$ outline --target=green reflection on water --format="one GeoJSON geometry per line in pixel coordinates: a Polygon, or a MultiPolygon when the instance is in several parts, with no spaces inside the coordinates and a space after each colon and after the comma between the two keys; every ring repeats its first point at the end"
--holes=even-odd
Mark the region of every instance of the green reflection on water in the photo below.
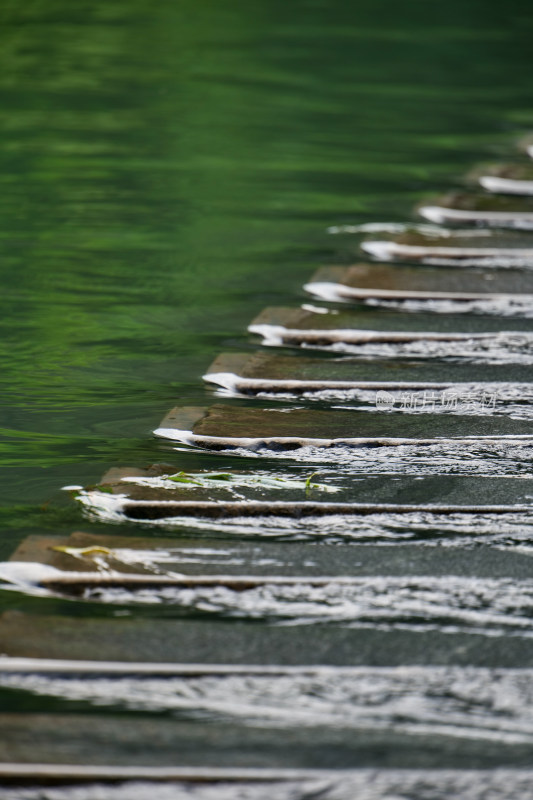
{"type": "MultiPolygon", "coordinates": [[[[0,11],[0,264],[4,287],[0,303],[3,422],[0,449],[5,527],[18,529],[35,505],[53,497],[61,484],[96,481],[107,466],[173,457],[149,436],[161,416],[175,401],[202,404],[210,399],[198,379],[217,352],[234,344],[242,347],[244,327],[265,304],[294,302],[314,265],[342,258],[324,232],[328,224],[410,218],[412,206],[422,193],[448,185],[474,160],[500,154],[517,131],[531,123],[529,62],[533,15],[527,2],[421,2],[320,0],[180,1],[113,0],[71,3],[60,0],[35,0],[23,4],[5,0],[0,11]]],[[[197,456],[180,457],[179,468],[191,468],[197,456]]],[[[60,504],[66,525],[72,523],[72,512],[60,504]]]]}

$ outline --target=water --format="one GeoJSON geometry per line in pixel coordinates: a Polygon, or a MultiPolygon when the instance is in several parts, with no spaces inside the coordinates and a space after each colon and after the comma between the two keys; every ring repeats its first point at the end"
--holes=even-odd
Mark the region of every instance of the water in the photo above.
{"type": "MultiPolygon", "coordinates": [[[[5,0],[0,13],[0,268],[2,272],[0,371],[3,412],[0,445],[0,559],[6,559],[28,534],[107,533],[108,524],[72,502],[61,486],[96,484],[108,467],[169,461],[176,470],[245,468],[278,469],[281,457],[243,453],[207,454],[174,447],[150,434],[171,405],[209,405],[213,393],[199,379],[221,350],[250,349],[246,327],[265,306],[309,302],[302,288],[318,265],[351,262],[349,237],[330,235],[327,228],[412,220],[414,204],[450,187],[476,162],[514,158],[513,142],[532,127],[530,64],[533,12],[526,0],[461,2],[308,0],[202,1],[97,0],[72,4],[62,0],[38,0],[23,4],[5,0]]],[[[414,797],[480,797],[488,777],[450,773],[432,781],[419,776],[360,778],[359,797],[392,797],[406,790],[414,797]]],[[[423,465],[424,454],[389,461],[389,473],[438,474],[444,493],[453,474],[529,475],[530,459],[516,450],[496,459],[482,451],[470,465],[453,466],[455,452],[423,465]]],[[[63,615],[100,614],[70,604],[1,591],[0,609],[28,609],[48,614],[51,601],[63,615]]],[[[508,587],[487,576],[479,596],[481,627],[492,602],[503,600],[493,625],[505,627],[508,587]]],[[[522,531],[490,527],[489,535],[508,549],[528,545],[522,531]]],[[[518,773],[495,783],[494,797],[527,792],[518,773]]],[[[305,480],[310,461],[324,456],[299,452],[289,467],[305,480]]],[[[382,474],[386,467],[374,452],[358,469],[382,474]]],[[[170,528],[177,545],[196,534],[193,525],[170,528]]],[[[121,517],[112,532],[136,537],[140,529],[121,517]]],[[[320,789],[324,797],[353,796],[353,783],[346,787],[320,789]]],[[[529,636],[531,603],[515,586],[529,636]]],[[[64,708],[53,696],[42,696],[39,712],[64,708]]],[[[69,790],[49,789],[49,797],[98,797],[69,790]]],[[[433,308],[436,330],[449,307],[442,303],[433,308]]],[[[345,539],[341,524],[330,532],[333,544],[345,539]]],[[[305,789],[287,787],[287,797],[305,797],[305,789]]],[[[488,755],[466,765],[493,766],[488,755]]],[[[210,789],[196,789],[186,796],[208,797],[210,789]]],[[[353,464],[353,455],[340,454],[337,463],[353,464]]],[[[267,598],[266,611],[276,610],[279,599],[267,598]]],[[[505,361],[509,349],[502,348],[493,359],[505,361]]],[[[524,349],[520,360],[529,366],[530,353],[524,349]]]]}

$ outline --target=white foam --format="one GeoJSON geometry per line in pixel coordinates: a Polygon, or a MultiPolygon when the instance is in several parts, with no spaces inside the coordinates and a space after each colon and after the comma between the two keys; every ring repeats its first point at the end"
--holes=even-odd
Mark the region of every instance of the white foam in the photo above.
{"type": "Polygon", "coordinates": [[[490,176],[481,176],[479,180],[480,185],[486,190],[492,193],[499,193],[525,195],[533,195],[533,181],[508,179],[490,176]]]}
{"type": "MultiPolygon", "coordinates": [[[[422,246],[402,244],[392,241],[369,241],[361,243],[361,249],[376,260],[382,261],[407,260],[420,261],[428,265],[460,267],[481,266],[499,268],[528,268],[533,267],[533,248],[477,247],[443,247],[427,245],[422,246]]],[[[486,236],[486,231],[479,231],[482,235],[486,236]]],[[[472,231],[467,233],[472,239],[472,231]]]]}
{"type": "Polygon", "coordinates": [[[439,224],[444,224],[452,222],[463,223],[469,223],[520,230],[533,230],[533,212],[508,212],[486,211],[475,211],[435,206],[424,206],[419,209],[419,214],[432,222],[439,224]]]}
{"type": "Polygon", "coordinates": [[[116,706],[139,711],[172,711],[215,715],[229,722],[237,721],[246,726],[281,727],[339,726],[353,730],[386,730],[398,734],[443,736],[454,739],[463,738],[514,744],[533,744],[533,700],[531,690],[533,671],[529,669],[497,669],[453,667],[386,667],[277,669],[277,674],[242,668],[242,674],[224,671],[195,675],[163,675],[79,675],[41,674],[37,665],[34,673],[0,672],[0,687],[76,702],[88,702],[97,707],[116,706]]]}
{"type": "Polygon", "coordinates": [[[495,315],[505,317],[533,317],[533,295],[477,293],[458,293],[402,291],[358,288],[332,282],[315,282],[304,285],[304,289],[311,294],[325,301],[340,303],[362,303],[367,305],[402,310],[413,313],[467,314],[495,315]]]}

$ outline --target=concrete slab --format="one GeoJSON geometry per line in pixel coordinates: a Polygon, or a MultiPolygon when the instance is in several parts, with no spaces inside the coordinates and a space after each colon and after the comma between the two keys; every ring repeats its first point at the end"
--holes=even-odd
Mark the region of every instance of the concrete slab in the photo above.
{"type": "MultiPolygon", "coordinates": [[[[36,616],[10,610],[0,616],[0,653],[14,657],[136,662],[174,662],[184,664],[314,665],[361,666],[444,665],[494,667],[533,667],[533,638],[445,632],[425,628],[418,631],[352,628],[325,624],[278,626],[235,619],[224,621],[159,618],[156,625],[151,618],[36,616]]],[[[12,754],[6,760],[16,760],[12,754]]]]}
{"type": "Polygon", "coordinates": [[[425,219],[436,224],[449,225],[472,225],[483,227],[505,228],[519,230],[533,230],[533,198],[470,193],[462,192],[451,192],[424,203],[418,207],[418,213],[425,219]]]}
{"type": "Polygon", "coordinates": [[[466,177],[469,182],[476,182],[484,189],[489,192],[517,195],[533,195],[533,166],[527,162],[517,162],[515,163],[505,163],[493,164],[477,167],[466,177]]]}
{"type": "MultiPolygon", "coordinates": [[[[359,264],[349,267],[325,267],[318,270],[304,288],[311,294],[323,300],[358,303],[382,301],[424,301],[426,306],[416,307],[417,312],[424,314],[431,312],[431,302],[446,301],[460,304],[485,302],[495,304],[494,313],[508,313],[510,304],[516,303],[522,313],[533,306],[533,274],[525,270],[511,269],[501,272],[494,270],[482,272],[478,269],[464,267],[460,270],[455,268],[381,264],[359,264]]],[[[448,307],[444,309],[449,314],[461,314],[461,307],[448,307]]],[[[274,318],[270,324],[287,324],[274,318]]],[[[297,325],[298,319],[293,317],[292,324],[297,325]]],[[[266,320],[256,319],[259,324],[266,320]]],[[[328,325],[326,318],[323,324],[328,325]]],[[[466,318],[463,324],[468,325],[466,318]]]]}
{"type": "Polygon", "coordinates": [[[483,232],[478,229],[459,231],[436,229],[430,233],[414,230],[397,235],[385,236],[381,233],[380,238],[370,238],[361,243],[361,248],[364,253],[380,261],[392,261],[449,266],[480,266],[494,268],[533,268],[533,241],[526,233],[510,232],[483,232]]]}
{"type": "Polygon", "coordinates": [[[399,446],[410,443],[425,444],[447,443],[458,440],[477,442],[482,438],[487,441],[533,441],[532,422],[507,418],[439,415],[433,420],[427,415],[396,416],[392,414],[373,415],[347,409],[338,410],[291,409],[289,414],[276,409],[250,408],[219,404],[201,410],[195,408],[196,420],[188,408],[182,416],[182,407],[176,407],[162,421],[154,435],[213,449],[222,449],[229,446],[244,447],[280,447],[288,449],[306,446],[329,447],[340,444],[352,446],[399,446]],[[184,427],[193,421],[192,429],[184,427]]]}
{"type": "MultiPolygon", "coordinates": [[[[378,363],[302,358],[287,356],[271,356],[266,352],[233,354],[227,360],[224,353],[215,360],[203,378],[206,383],[215,385],[233,395],[255,396],[260,395],[308,397],[318,394],[325,402],[329,397],[337,403],[343,396],[378,409],[377,392],[390,392],[397,408],[401,407],[402,393],[437,393],[440,399],[447,397],[479,396],[479,413],[486,413],[488,405],[481,399],[493,394],[502,414],[505,404],[528,406],[533,403],[533,386],[529,383],[520,383],[503,379],[518,377],[517,372],[522,374],[523,369],[499,365],[491,370],[492,381],[486,381],[487,372],[483,365],[444,364],[437,367],[432,363],[403,364],[401,369],[394,369],[394,362],[378,363]]],[[[337,340],[337,331],[324,331],[321,341],[333,343],[337,340]]],[[[307,329],[302,329],[298,332],[304,337],[307,329]]],[[[291,334],[296,329],[286,329],[291,334]]]]}

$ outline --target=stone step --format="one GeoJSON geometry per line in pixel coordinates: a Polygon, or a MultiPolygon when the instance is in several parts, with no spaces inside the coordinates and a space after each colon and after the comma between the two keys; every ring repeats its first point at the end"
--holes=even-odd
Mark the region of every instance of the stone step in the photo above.
{"type": "Polygon", "coordinates": [[[361,800],[387,800],[392,797],[408,797],[418,800],[429,797],[463,797],[469,800],[485,800],[490,795],[491,800],[529,800],[533,771],[521,768],[477,769],[410,769],[400,768],[327,770],[315,768],[299,769],[267,768],[151,767],[141,766],[121,767],[73,764],[0,763],[0,783],[6,800],[40,800],[47,796],[45,787],[55,787],[53,800],[70,800],[74,790],[80,798],[104,797],[108,800],[129,800],[149,796],[165,797],[169,800],[224,800],[238,796],[246,800],[271,800],[274,790],[276,800],[293,800],[297,797],[319,796],[322,800],[336,800],[340,797],[356,797],[361,800]],[[17,788],[22,786],[25,794],[19,795],[17,788]]]}
{"type": "Polygon", "coordinates": [[[107,765],[139,769],[139,763],[146,767],[210,768],[259,769],[275,764],[278,769],[320,768],[334,770],[353,768],[354,764],[364,767],[407,769],[485,768],[504,767],[526,768],[530,766],[531,745],[526,736],[514,743],[487,738],[449,735],[444,726],[436,733],[411,731],[407,725],[399,731],[378,726],[356,729],[345,726],[312,725],[293,727],[278,725],[245,725],[214,720],[209,723],[158,714],[120,713],[85,713],[76,710],[48,714],[28,711],[24,713],[0,713],[0,723],[3,734],[0,744],[0,760],[5,761],[99,765],[104,754],[107,765]]]}
{"type": "MultiPolygon", "coordinates": [[[[10,561],[46,564],[68,572],[102,572],[109,569],[126,574],[133,572],[197,575],[239,575],[245,567],[250,574],[260,577],[275,573],[280,577],[298,575],[314,577],[326,574],[332,576],[385,574],[390,576],[425,575],[443,576],[450,575],[495,578],[512,577],[519,581],[530,577],[530,565],[524,554],[532,534],[527,525],[519,526],[506,516],[495,514],[493,530],[475,517],[477,525],[468,524],[467,515],[461,514],[456,521],[444,520],[440,528],[431,531],[429,520],[425,526],[419,513],[416,526],[408,527],[405,523],[385,529],[381,537],[376,526],[366,531],[353,527],[353,535],[344,539],[345,548],[337,547],[332,535],[327,536],[328,547],[321,539],[286,538],[280,541],[260,537],[236,540],[227,539],[221,544],[220,538],[182,536],[169,539],[160,539],[151,535],[115,536],[77,533],[70,536],[49,537],[34,535],[27,537],[12,554],[10,561]],[[358,543],[365,546],[347,550],[358,543]]],[[[504,490],[492,479],[485,479],[492,490],[504,490]]]]}
{"type": "Polygon", "coordinates": [[[518,162],[516,163],[504,163],[487,165],[478,167],[469,174],[468,180],[477,182],[484,190],[493,193],[528,196],[533,194],[533,166],[527,162],[518,162]]]}
{"type": "Polygon", "coordinates": [[[318,621],[293,622],[289,625],[255,620],[198,615],[195,619],[177,618],[145,616],[137,606],[136,616],[105,616],[101,604],[85,603],[83,613],[64,615],[31,614],[13,610],[0,614],[0,653],[10,657],[158,663],[252,665],[400,666],[417,665],[461,667],[528,668],[533,665],[533,638],[491,628],[490,635],[474,631],[475,613],[469,630],[461,630],[452,624],[447,629],[443,618],[438,626],[425,623],[422,617],[412,629],[399,622],[396,626],[379,625],[354,627],[349,624],[335,624],[318,621]]]}
{"type": "MultiPolygon", "coordinates": [[[[195,490],[187,490],[188,497],[161,484],[154,491],[149,484],[111,486],[112,495],[97,489],[80,492],[78,499],[91,519],[107,522],[161,526],[171,530],[180,529],[181,536],[223,534],[226,538],[260,542],[267,536],[274,539],[353,544],[427,542],[470,546],[477,539],[504,549],[519,545],[526,553],[531,532],[528,458],[520,465],[512,458],[508,460],[509,475],[498,465],[502,477],[496,477],[478,467],[477,472],[467,460],[464,474],[446,474],[440,460],[431,451],[426,458],[399,459],[393,467],[388,462],[390,456],[380,464],[365,461],[347,474],[341,467],[336,475],[328,466],[325,484],[318,484],[316,477],[311,478],[309,490],[263,488],[262,493],[238,482],[232,494],[213,493],[210,501],[201,500],[195,490]],[[331,503],[331,494],[322,492],[320,485],[338,489],[337,502],[331,503]],[[491,505],[479,504],[480,497],[490,499],[491,505]]],[[[137,558],[133,548],[119,548],[121,561],[133,565],[129,571],[163,572],[167,570],[199,574],[206,563],[208,573],[217,572],[227,562],[216,545],[212,551],[217,556],[212,560],[205,557],[199,543],[185,563],[196,563],[194,570],[180,568],[180,549],[161,548],[162,558],[157,559],[157,550],[143,549],[137,558]]],[[[72,570],[89,559],[94,564],[120,570],[114,551],[107,555],[97,547],[89,546],[87,554],[75,549],[69,562],[64,552],[59,560],[64,569],[72,570]]],[[[313,567],[307,574],[329,573],[328,560],[324,551],[312,556],[313,567]]],[[[26,559],[54,565],[58,563],[43,555],[35,545],[29,547],[23,543],[26,559]]],[[[285,561],[280,551],[274,561],[283,574],[292,574],[284,567],[285,561]]],[[[256,563],[251,553],[244,562],[233,552],[233,564],[256,563]]],[[[12,558],[17,561],[18,549],[12,558]]]]}
{"type": "MultiPolygon", "coordinates": [[[[469,269],[444,268],[381,264],[358,264],[351,267],[325,267],[318,270],[304,287],[306,291],[322,300],[345,303],[379,303],[398,308],[399,303],[407,304],[406,308],[427,314],[440,310],[445,313],[458,315],[466,311],[475,313],[478,308],[484,313],[509,314],[515,310],[514,316],[530,314],[533,308],[533,276],[530,272],[510,269],[504,272],[469,269]]],[[[318,326],[338,325],[324,308],[324,323],[317,322],[318,326]]],[[[469,331],[472,318],[470,313],[461,324],[469,331]]],[[[417,316],[412,315],[413,321],[403,323],[416,325],[417,316]]],[[[259,324],[265,321],[258,318],[259,324]]]]}
{"type": "Polygon", "coordinates": [[[79,714],[96,707],[107,714],[120,710],[135,713],[143,721],[158,714],[170,712],[184,720],[198,720],[190,726],[200,728],[202,716],[212,720],[202,726],[206,729],[225,723],[230,729],[254,732],[258,727],[278,731],[283,728],[290,736],[298,728],[304,741],[309,734],[333,725],[358,738],[363,734],[387,730],[387,737],[422,735],[444,741],[450,749],[467,739],[490,745],[498,743],[510,753],[516,745],[530,745],[533,740],[531,688],[532,669],[498,669],[467,667],[302,667],[241,665],[133,664],[0,658],[0,693],[10,709],[10,692],[16,692],[32,706],[31,713],[40,714],[47,698],[55,698],[63,704],[62,712],[75,702],[79,714]],[[503,703],[507,713],[500,713],[503,703]]]}
{"type": "Polygon", "coordinates": [[[492,194],[479,194],[463,192],[451,192],[434,199],[433,202],[426,202],[419,206],[417,211],[426,220],[441,225],[473,225],[483,227],[505,228],[521,230],[533,230],[533,200],[526,197],[503,196],[492,194]]]}
{"type": "Polygon", "coordinates": [[[419,415],[370,414],[346,409],[325,410],[295,409],[281,410],[219,404],[206,408],[192,408],[176,407],[162,421],[154,435],[167,439],[209,449],[243,448],[248,449],[282,449],[287,450],[309,447],[329,448],[340,445],[358,447],[392,447],[408,445],[440,445],[446,448],[455,442],[474,445],[482,440],[484,444],[509,442],[530,447],[533,440],[533,433],[530,422],[502,417],[482,417],[451,415],[419,415]]]}
{"type": "MultiPolygon", "coordinates": [[[[229,521],[232,517],[241,520],[253,518],[297,519],[337,516],[356,517],[387,514],[394,515],[413,515],[417,514],[438,515],[466,514],[487,517],[503,514],[507,515],[528,514],[533,508],[530,504],[519,505],[511,504],[502,505],[486,504],[473,505],[427,504],[366,503],[348,502],[315,502],[310,500],[286,502],[274,500],[262,501],[246,500],[242,501],[156,500],[131,500],[119,498],[113,502],[114,513],[123,515],[125,519],[139,522],[143,521],[170,520],[177,517],[182,520],[203,518],[214,521],[229,521]]],[[[105,498],[91,494],[87,503],[96,505],[105,502],[105,498]]],[[[4,575],[0,568],[0,576],[4,575]]],[[[141,584],[141,576],[137,576],[141,584]]]]}
{"type": "MultiPolygon", "coordinates": [[[[338,401],[342,399],[357,400],[365,406],[379,410],[382,403],[398,410],[407,410],[417,406],[420,411],[460,411],[468,408],[471,413],[486,413],[491,408],[498,409],[498,413],[529,413],[529,407],[533,410],[533,384],[504,381],[504,377],[522,377],[523,369],[503,364],[491,367],[492,382],[486,381],[486,367],[469,363],[465,365],[442,363],[436,368],[434,362],[406,363],[399,370],[394,358],[387,362],[358,361],[299,358],[288,356],[270,356],[267,352],[254,353],[225,353],[217,357],[203,378],[206,383],[221,387],[223,395],[302,397],[338,401]]],[[[335,343],[338,331],[325,330],[321,341],[335,343]]],[[[303,328],[296,331],[304,337],[308,329],[303,328]]],[[[290,333],[298,329],[285,329],[290,333]]]]}
{"type": "Polygon", "coordinates": [[[400,234],[376,234],[379,238],[369,238],[361,243],[361,248],[364,253],[380,261],[393,261],[448,266],[480,266],[494,268],[533,268],[533,238],[524,233],[471,230],[435,230],[428,232],[414,229],[400,234]]]}
{"type": "MultiPolygon", "coordinates": [[[[531,526],[519,522],[520,514],[494,513],[492,527],[478,515],[469,515],[463,512],[452,519],[445,513],[432,527],[431,515],[421,516],[417,508],[412,525],[404,513],[391,518],[381,531],[375,518],[366,530],[363,515],[358,525],[346,528],[343,541],[346,547],[339,547],[330,527],[319,536],[312,539],[310,528],[308,538],[286,537],[279,541],[274,537],[226,538],[222,544],[218,537],[186,534],[163,539],[140,532],[135,536],[93,534],[77,532],[68,536],[51,537],[34,534],[24,539],[11,555],[9,561],[48,565],[67,572],[105,572],[111,570],[122,573],[201,575],[239,575],[245,569],[257,578],[273,573],[281,577],[297,575],[315,576],[408,575],[450,575],[524,579],[530,576],[529,560],[523,556],[530,551],[531,526]],[[350,549],[354,545],[365,545],[350,549]]],[[[516,502],[516,508],[522,499],[519,488],[525,481],[483,478],[488,496],[516,502]]],[[[479,480],[464,478],[455,482],[456,492],[448,491],[448,497],[475,496],[479,480]]],[[[420,496],[436,494],[436,479],[421,479],[415,483],[420,496]]]]}
{"type": "MultiPolygon", "coordinates": [[[[515,334],[533,331],[531,316],[515,314],[508,322],[494,316],[462,312],[450,303],[450,313],[435,315],[429,305],[426,311],[422,303],[416,313],[406,314],[393,304],[376,306],[360,303],[355,307],[347,305],[347,295],[342,307],[326,307],[307,304],[285,307],[267,307],[253,320],[250,327],[262,336],[265,329],[311,330],[323,335],[331,331],[350,331],[354,337],[360,334],[362,338],[371,331],[380,334],[396,333],[415,334],[437,334],[452,341],[461,337],[475,339],[478,335],[515,334]]],[[[343,291],[348,291],[352,288],[350,284],[372,269],[365,266],[364,271],[357,268],[324,268],[315,273],[316,281],[305,287],[318,293],[324,286],[324,293],[331,292],[333,297],[337,291],[340,300],[343,291]]],[[[409,278],[409,273],[414,273],[411,280],[423,284],[424,276],[420,274],[428,271],[430,279],[440,268],[379,265],[375,264],[378,275],[389,272],[391,280],[395,283],[409,278]]],[[[279,343],[279,337],[275,334],[268,339],[270,344],[279,343]]],[[[435,293],[428,293],[428,298],[439,299],[435,293]]],[[[474,278],[478,283],[484,279],[477,274],[474,278]]],[[[523,293],[517,293],[516,298],[528,296],[523,293]]],[[[459,270],[451,270],[460,276],[464,273],[459,270]]],[[[498,276],[489,272],[488,278],[498,276]]]]}
{"type": "Polygon", "coordinates": [[[511,636],[530,639],[533,635],[533,583],[531,579],[466,577],[453,575],[387,576],[343,575],[339,576],[219,575],[161,575],[64,572],[45,565],[11,562],[2,566],[1,577],[22,591],[42,588],[56,596],[78,598],[85,603],[119,607],[143,607],[153,619],[165,618],[171,609],[177,614],[189,618],[201,613],[204,618],[222,621],[239,618],[251,623],[303,625],[313,623],[336,627],[424,632],[431,628],[445,634],[456,630],[468,635],[511,636]]]}
{"type": "MultiPolygon", "coordinates": [[[[85,572],[111,569],[128,574],[135,569],[167,574],[172,571],[190,575],[223,573],[232,576],[242,572],[244,563],[252,575],[260,577],[270,574],[274,566],[279,577],[301,574],[312,577],[323,574],[336,575],[456,575],[486,577],[512,577],[518,580],[530,577],[528,562],[520,552],[520,531],[516,532],[515,540],[505,526],[505,521],[499,516],[498,523],[504,530],[465,531],[443,528],[431,537],[427,529],[397,532],[396,542],[392,532],[380,540],[378,536],[354,538],[351,543],[365,545],[354,550],[322,545],[318,542],[285,541],[279,542],[258,538],[251,541],[225,541],[222,547],[219,539],[173,538],[170,546],[152,537],[99,536],[92,534],[83,534],[84,547],[78,547],[81,538],[61,537],[46,541],[46,537],[36,535],[28,537],[12,554],[10,561],[22,562],[24,553],[30,562],[50,565],[69,572],[85,572]],[[71,554],[50,550],[50,540],[58,547],[79,551],[71,554]],[[475,546],[477,540],[487,546],[484,550],[475,546]]],[[[524,531],[523,540],[527,542],[528,532],[524,531]]]]}

